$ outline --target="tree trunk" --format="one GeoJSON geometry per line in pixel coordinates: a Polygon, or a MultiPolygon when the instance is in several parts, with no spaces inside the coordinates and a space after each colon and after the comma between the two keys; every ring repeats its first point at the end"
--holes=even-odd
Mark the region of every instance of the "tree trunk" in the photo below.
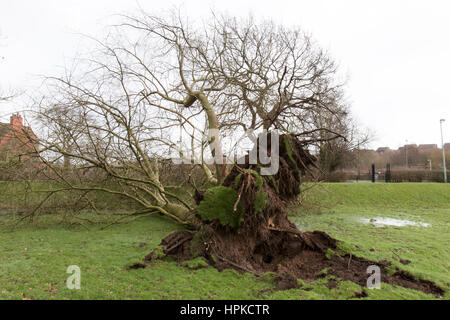
{"type": "Polygon", "coordinates": [[[217,116],[213,108],[207,98],[203,93],[199,93],[198,98],[202,106],[206,113],[208,121],[208,127],[210,135],[212,134],[209,144],[211,151],[212,156],[214,159],[214,165],[216,169],[216,175],[218,184],[222,183],[224,177],[223,174],[223,169],[222,162],[223,157],[222,144],[219,129],[219,124],[217,116]]]}

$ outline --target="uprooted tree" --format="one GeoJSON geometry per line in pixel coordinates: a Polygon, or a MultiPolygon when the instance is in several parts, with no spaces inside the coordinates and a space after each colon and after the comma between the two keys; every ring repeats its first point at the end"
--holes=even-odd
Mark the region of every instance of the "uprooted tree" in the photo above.
{"type": "Polygon", "coordinates": [[[306,144],[316,143],[321,140],[321,132],[328,132],[326,140],[346,136],[342,130],[335,132],[333,127],[320,127],[322,123],[343,123],[348,116],[341,83],[336,82],[336,65],[309,37],[299,30],[287,29],[269,22],[258,24],[253,21],[214,16],[201,27],[186,24],[177,14],[164,19],[143,13],[138,17],[125,17],[105,41],[97,43],[99,48],[77,63],[78,69],[68,71],[64,77],[47,79],[48,93],[37,102],[38,118],[44,130],[40,137],[40,153],[53,178],[68,188],[79,191],[89,203],[89,192],[100,191],[121,195],[139,204],[139,214],[158,212],[185,224],[191,224],[196,206],[181,197],[160,178],[159,169],[163,160],[176,157],[192,164],[203,171],[205,183],[219,185],[224,181],[226,172],[223,168],[224,144],[231,145],[245,132],[253,143],[259,131],[276,129],[282,133],[292,133],[306,144]],[[109,179],[108,187],[94,184],[89,178],[93,172],[109,179]],[[316,121],[320,116],[328,121],[316,121]],[[71,175],[66,174],[70,166],[71,175]]]}
{"type": "MultiPolygon", "coordinates": [[[[174,233],[163,240],[163,254],[178,256],[181,260],[201,256],[218,268],[230,267],[259,274],[265,271],[275,271],[297,277],[311,265],[313,271],[328,265],[347,266],[347,258],[337,255],[326,258],[330,250],[336,249],[336,241],[322,232],[302,232],[287,218],[287,205],[299,195],[302,176],[315,166],[315,159],[308,151],[309,146],[336,139],[345,139],[349,131],[345,125],[349,117],[342,85],[337,79],[337,69],[330,57],[313,42],[309,36],[297,29],[287,29],[269,22],[262,23],[214,15],[200,26],[188,24],[178,14],[163,18],[142,13],[136,17],[125,16],[105,41],[98,42],[98,49],[77,64],[80,68],[66,72],[66,76],[48,79],[49,92],[37,105],[37,118],[45,129],[39,138],[41,160],[47,169],[41,172],[59,183],[60,188],[49,190],[49,197],[70,190],[79,193],[79,201],[85,201],[96,210],[94,192],[104,192],[120,196],[136,203],[139,209],[129,215],[161,214],[187,226],[187,230],[174,233]],[[193,197],[185,197],[160,176],[161,161],[174,156],[202,171],[204,178],[202,185],[187,175],[181,188],[192,185],[193,197]],[[238,159],[227,173],[223,163],[226,144],[231,147],[241,133],[246,133],[253,145],[252,150],[238,159]],[[261,153],[279,160],[278,170],[269,176],[261,173],[268,166],[261,153]],[[262,131],[269,132],[266,145],[261,143],[262,131]],[[251,154],[257,154],[256,161],[251,161],[251,154]],[[279,148],[271,148],[275,140],[279,148]]],[[[353,257],[352,268],[360,268],[370,262],[353,257]]],[[[366,270],[358,270],[358,282],[363,282],[366,270]]],[[[155,251],[147,256],[148,261],[160,254],[155,251]]],[[[338,275],[348,278],[341,269],[335,268],[338,275]]],[[[33,210],[29,216],[37,216],[40,210],[33,210]]]]}

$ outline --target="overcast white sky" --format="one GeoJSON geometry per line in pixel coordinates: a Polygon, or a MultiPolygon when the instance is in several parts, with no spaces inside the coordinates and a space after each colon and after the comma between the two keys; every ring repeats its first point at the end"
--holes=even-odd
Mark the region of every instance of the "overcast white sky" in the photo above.
{"type": "MultiPolygon", "coordinates": [[[[388,1],[336,0],[295,1],[273,0],[170,1],[126,0],[0,0],[0,86],[32,91],[39,83],[39,75],[54,75],[60,73],[63,65],[83,49],[79,33],[100,36],[107,24],[109,15],[116,13],[133,12],[139,5],[146,11],[159,10],[173,5],[182,6],[191,17],[206,16],[212,9],[238,16],[252,14],[256,17],[270,18],[285,25],[299,25],[309,32],[339,62],[342,72],[349,76],[347,92],[352,104],[352,111],[359,123],[373,130],[376,135],[371,147],[386,146],[395,148],[406,143],[440,143],[439,118],[448,119],[444,126],[444,139],[450,142],[450,2],[426,0],[421,1],[403,0],[388,1]]],[[[7,121],[9,113],[23,109],[20,99],[14,103],[0,105],[0,120],[7,121]]]]}

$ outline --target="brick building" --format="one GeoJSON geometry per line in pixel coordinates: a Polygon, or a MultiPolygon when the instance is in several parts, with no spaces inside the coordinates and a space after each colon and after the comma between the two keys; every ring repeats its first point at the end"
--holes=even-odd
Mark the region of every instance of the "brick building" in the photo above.
{"type": "Polygon", "coordinates": [[[392,150],[388,147],[380,147],[375,151],[378,153],[384,153],[389,152],[392,150]]]}
{"type": "Polygon", "coordinates": [[[23,117],[18,113],[11,115],[10,123],[0,123],[0,160],[4,161],[16,157],[20,160],[32,159],[34,151],[39,149],[36,136],[31,128],[23,125],[23,117]]]}
{"type": "Polygon", "coordinates": [[[418,151],[421,152],[429,153],[434,151],[438,150],[438,145],[436,144],[420,144],[418,147],[418,151]]]}

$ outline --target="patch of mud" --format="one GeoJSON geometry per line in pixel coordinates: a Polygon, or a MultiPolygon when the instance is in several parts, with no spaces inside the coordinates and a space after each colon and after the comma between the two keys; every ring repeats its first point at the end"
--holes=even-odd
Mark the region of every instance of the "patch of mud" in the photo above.
{"type": "MultiPolygon", "coordinates": [[[[397,269],[393,274],[389,274],[388,270],[391,266],[389,262],[385,261],[376,262],[348,254],[338,254],[337,241],[320,231],[302,233],[302,238],[296,236],[288,237],[281,241],[275,250],[269,246],[262,243],[256,246],[252,255],[245,257],[241,254],[239,260],[237,256],[248,248],[248,239],[232,239],[231,234],[226,241],[229,246],[227,252],[236,252],[234,259],[230,257],[226,258],[220,255],[227,253],[211,251],[214,243],[208,243],[209,250],[202,252],[209,264],[220,270],[231,268],[241,273],[250,272],[260,277],[267,272],[274,272],[278,275],[276,279],[277,283],[276,290],[285,290],[299,287],[297,280],[299,278],[308,283],[320,278],[330,275],[343,280],[351,281],[358,284],[362,287],[366,287],[368,277],[367,268],[372,265],[377,265],[381,271],[381,282],[421,291],[442,298],[444,290],[431,281],[419,279],[405,271],[397,269]],[[314,244],[314,249],[305,245],[305,241],[314,244]],[[326,253],[330,250],[337,251],[330,256],[326,253]]],[[[190,242],[186,241],[175,250],[173,250],[167,255],[177,257],[179,261],[183,261],[194,258],[186,254],[189,250],[190,242]]],[[[182,233],[178,238],[171,235],[172,239],[189,238],[185,231],[178,231],[182,233]]],[[[331,281],[327,286],[332,287],[336,285],[331,281]]],[[[167,243],[167,238],[162,241],[167,243]]],[[[365,297],[363,292],[360,297],[365,297]]]]}
{"type": "Polygon", "coordinates": [[[350,298],[364,298],[368,296],[367,292],[365,290],[361,290],[363,291],[353,294],[355,295],[350,298]]]}
{"type": "Polygon", "coordinates": [[[281,274],[276,278],[277,284],[275,290],[282,290],[295,289],[301,287],[298,283],[297,278],[290,274],[281,274]]]}
{"type": "Polygon", "coordinates": [[[376,217],[374,218],[361,218],[356,220],[358,221],[365,224],[372,224],[378,227],[385,226],[400,226],[398,227],[407,226],[412,226],[427,227],[431,226],[430,224],[421,222],[416,222],[408,220],[397,219],[391,218],[376,217]]]}
{"type": "Polygon", "coordinates": [[[133,264],[127,267],[128,270],[137,269],[146,268],[146,264],[139,262],[134,262],[133,264]]]}
{"type": "Polygon", "coordinates": [[[337,287],[338,286],[338,282],[336,280],[332,279],[328,281],[326,285],[328,289],[332,289],[337,287]]]}

